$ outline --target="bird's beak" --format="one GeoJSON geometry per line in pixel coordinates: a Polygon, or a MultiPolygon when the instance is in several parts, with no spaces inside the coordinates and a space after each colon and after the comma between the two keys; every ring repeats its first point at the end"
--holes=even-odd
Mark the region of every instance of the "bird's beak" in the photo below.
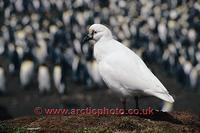
{"type": "Polygon", "coordinates": [[[88,41],[93,39],[93,35],[90,33],[89,33],[83,38],[82,42],[83,44],[87,42],[88,42],[88,41]]]}
{"type": "MultiPolygon", "coordinates": [[[[87,33],[83,38],[81,42],[81,50],[84,54],[83,50],[83,46],[87,43],[85,42],[89,42],[88,41],[93,39],[93,33],[87,33]]],[[[93,48],[93,45],[90,43],[88,43],[89,45],[88,44],[89,48],[93,48]]]]}
{"type": "Polygon", "coordinates": [[[35,47],[39,47],[41,46],[37,43],[36,42],[35,47]]]}

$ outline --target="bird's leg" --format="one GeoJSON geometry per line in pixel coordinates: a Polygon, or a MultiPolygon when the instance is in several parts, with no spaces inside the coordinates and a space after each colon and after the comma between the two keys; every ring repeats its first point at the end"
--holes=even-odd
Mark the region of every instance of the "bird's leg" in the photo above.
{"type": "Polygon", "coordinates": [[[125,114],[126,108],[126,98],[122,98],[121,100],[124,111],[125,114]]]}
{"type": "Polygon", "coordinates": [[[139,98],[140,97],[136,96],[133,98],[135,99],[136,109],[139,109],[139,105],[138,100],[139,102],[139,98]]]}

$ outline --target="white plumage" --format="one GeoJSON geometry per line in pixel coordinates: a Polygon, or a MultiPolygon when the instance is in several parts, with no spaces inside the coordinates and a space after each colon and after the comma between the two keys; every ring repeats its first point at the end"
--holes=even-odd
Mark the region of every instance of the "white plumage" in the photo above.
{"type": "Polygon", "coordinates": [[[54,84],[59,93],[60,94],[64,94],[65,86],[65,85],[66,84],[62,83],[61,79],[62,81],[62,70],[61,66],[57,65],[54,67],[53,74],[53,76],[54,84]]]}
{"type": "Polygon", "coordinates": [[[6,82],[4,69],[1,67],[0,68],[0,92],[5,92],[5,88],[6,90],[5,86],[5,82],[6,82]]]}
{"type": "Polygon", "coordinates": [[[34,49],[34,51],[35,49],[34,54],[40,64],[45,62],[46,59],[48,55],[47,46],[46,42],[42,39],[41,38],[38,42],[38,44],[39,46],[34,49]]]}
{"type": "MultiPolygon", "coordinates": [[[[174,101],[173,97],[171,96],[167,90],[163,85],[156,77],[147,67],[140,57],[137,55],[132,51],[119,42],[113,39],[111,31],[106,27],[100,24],[93,24],[89,29],[89,33],[93,33],[93,39],[97,41],[94,46],[94,55],[96,59],[99,66],[99,70],[100,74],[105,82],[113,92],[115,92],[121,96],[122,97],[126,97],[132,95],[151,95],[159,98],[169,103],[173,103],[174,101]]],[[[172,109],[166,108],[164,108],[164,111],[168,111],[172,109]]]]}
{"type": "Polygon", "coordinates": [[[196,67],[195,67],[193,68],[192,68],[189,76],[190,78],[190,85],[193,90],[196,86],[198,81],[198,71],[196,67]]]}
{"type": "Polygon", "coordinates": [[[72,62],[72,70],[74,74],[76,71],[77,71],[80,59],[78,56],[74,56],[74,58],[72,62]]]}
{"type": "Polygon", "coordinates": [[[33,76],[34,68],[34,63],[30,60],[26,60],[22,62],[20,69],[20,81],[22,86],[27,86],[30,82],[33,76]]]}
{"type": "Polygon", "coordinates": [[[38,78],[39,92],[42,93],[46,91],[49,92],[50,90],[51,85],[50,80],[50,76],[49,71],[47,66],[43,65],[42,65],[40,66],[39,67],[38,74],[38,78]]]}
{"type": "Polygon", "coordinates": [[[158,34],[161,40],[164,42],[166,41],[167,33],[167,29],[165,24],[164,23],[160,23],[158,26],[158,33],[160,34],[158,34]]]}

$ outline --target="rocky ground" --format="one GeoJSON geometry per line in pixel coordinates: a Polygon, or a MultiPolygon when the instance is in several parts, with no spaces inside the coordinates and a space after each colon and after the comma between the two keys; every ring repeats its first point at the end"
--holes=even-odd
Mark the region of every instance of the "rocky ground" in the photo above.
{"type": "Polygon", "coordinates": [[[15,132],[19,133],[24,132],[60,132],[58,133],[65,132],[78,132],[91,133],[98,132],[96,133],[105,132],[120,132],[153,133],[184,133],[182,132],[189,133],[200,133],[200,117],[183,112],[175,112],[171,113],[155,112],[154,115],[148,116],[131,116],[133,115],[125,116],[109,115],[103,116],[85,115],[63,116],[56,116],[24,117],[18,118],[11,120],[7,120],[0,123],[0,132],[15,132]]]}

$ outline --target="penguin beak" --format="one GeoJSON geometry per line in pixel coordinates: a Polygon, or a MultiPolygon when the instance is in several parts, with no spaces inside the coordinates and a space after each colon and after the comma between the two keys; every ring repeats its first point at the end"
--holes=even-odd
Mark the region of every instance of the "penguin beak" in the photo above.
{"type": "Polygon", "coordinates": [[[93,34],[89,33],[83,38],[82,42],[83,44],[87,42],[88,42],[88,41],[93,39],[93,34]]]}

